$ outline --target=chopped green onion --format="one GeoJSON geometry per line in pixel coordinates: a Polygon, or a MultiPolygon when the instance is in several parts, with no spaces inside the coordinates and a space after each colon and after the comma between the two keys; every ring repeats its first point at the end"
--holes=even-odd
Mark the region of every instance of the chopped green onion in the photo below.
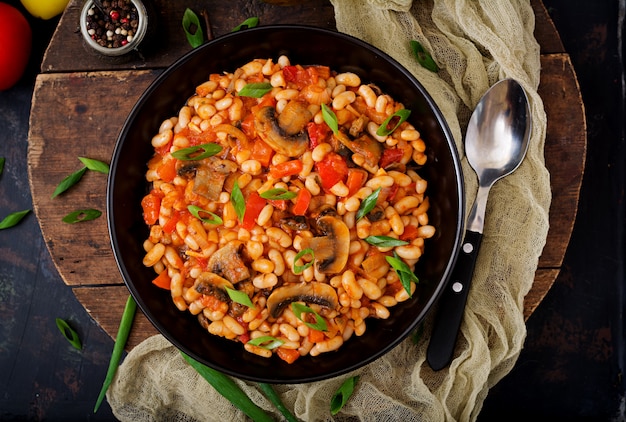
{"type": "Polygon", "coordinates": [[[244,217],[246,209],[245,208],[245,200],[238,184],[238,180],[235,180],[231,194],[231,202],[235,208],[236,214],[240,222],[243,222],[244,217]]]}
{"type": "Polygon", "coordinates": [[[241,291],[229,288],[230,287],[225,287],[227,293],[232,301],[246,306],[250,308],[255,308],[254,304],[251,301],[248,295],[241,291]]]}
{"type": "Polygon", "coordinates": [[[77,332],[72,328],[69,325],[66,321],[60,318],[56,318],[55,321],[58,328],[66,339],[69,341],[72,346],[78,350],[82,350],[82,345],[79,337],[77,332]]]}
{"type": "Polygon", "coordinates": [[[19,223],[30,211],[29,208],[28,210],[24,210],[12,213],[6,216],[0,223],[0,229],[5,229],[13,227],[19,223]]]}
{"type": "Polygon", "coordinates": [[[203,44],[204,40],[204,35],[198,17],[191,9],[187,8],[183,14],[182,25],[188,41],[191,46],[195,48],[203,44]]]}
{"type": "Polygon", "coordinates": [[[412,40],[411,39],[410,44],[411,49],[417,60],[420,65],[429,70],[433,72],[438,72],[439,69],[432,57],[424,48],[418,41],[412,40]]]}
{"type": "Polygon", "coordinates": [[[360,376],[355,376],[345,380],[339,388],[334,394],[331,399],[330,408],[331,413],[334,417],[344,406],[354,391],[355,386],[360,376]]]}
{"type": "Polygon", "coordinates": [[[285,342],[272,336],[267,335],[265,336],[261,336],[251,340],[246,343],[270,350],[280,347],[285,342]]]}
{"type": "Polygon", "coordinates": [[[419,282],[419,279],[417,277],[407,264],[399,258],[397,254],[394,251],[394,256],[387,256],[385,257],[388,263],[390,264],[397,274],[406,292],[408,293],[409,297],[412,297],[410,283],[412,281],[419,282]]]}
{"type": "Polygon", "coordinates": [[[184,148],[176,151],[171,154],[173,158],[181,160],[199,160],[213,156],[217,154],[222,151],[222,147],[220,145],[213,143],[208,143],[195,146],[184,148]],[[194,154],[200,151],[203,151],[195,156],[194,154]]]}
{"type": "Polygon", "coordinates": [[[77,183],[78,183],[87,170],[87,167],[84,167],[79,170],[69,175],[62,180],[57,186],[51,197],[53,198],[68,190],[70,188],[77,183]]]}
{"type": "Polygon", "coordinates": [[[257,17],[252,17],[247,19],[240,24],[233,28],[231,32],[235,32],[239,31],[243,29],[252,28],[257,26],[259,22],[259,18],[257,17]]]}
{"type": "Polygon", "coordinates": [[[260,197],[265,199],[272,200],[287,200],[295,198],[297,195],[296,193],[282,188],[273,188],[275,189],[270,189],[260,194],[260,197]]]}
{"type": "Polygon", "coordinates": [[[0,175],[2,174],[4,167],[5,162],[5,158],[4,157],[0,157],[0,175]]]}
{"type": "Polygon", "coordinates": [[[385,136],[389,135],[395,131],[403,122],[407,120],[411,113],[411,111],[407,109],[400,109],[388,117],[380,126],[376,131],[376,135],[381,136],[385,136]],[[389,129],[388,127],[392,120],[397,118],[397,122],[393,127],[389,129]]]}
{"type": "Polygon", "coordinates": [[[334,132],[332,133],[337,134],[339,130],[338,125],[338,120],[335,114],[326,104],[322,104],[321,106],[323,119],[329,127],[334,132]]]}
{"type": "Polygon", "coordinates": [[[219,393],[254,421],[267,422],[271,422],[274,420],[252,401],[240,387],[228,376],[218,371],[204,365],[182,352],[181,353],[184,359],[219,393]]]}
{"type": "Polygon", "coordinates": [[[298,419],[285,407],[280,398],[274,389],[270,384],[264,383],[257,383],[266,396],[275,406],[278,409],[288,422],[298,422],[298,419]]]}
{"type": "Polygon", "coordinates": [[[377,202],[380,192],[382,188],[378,187],[374,192],[366,197],[361,203],[357,212],[356,217],[357,221],[367,215],[375,206],[377,202]]]}
{"type": "Polygon", "coordinates": [[[371,245],[383,248],[400,246],[410,244],[408,242],[388,236],[367,236],[364,240],[371,245]]]}
{"type": "Polygon", "coordinates": [[[315,258],[313,249],[309,248],[306,248],[297,253],[294,258],[293,267],[293,272],[297,275],[302,273],[303,271],[312,266],[315,258]],[[311,255],[311,261],[301,266],[296,264],[297,261],[305,255],[311,255]]]}
{"type": "Polygon", "coordinates": [[[262,97],[273,89],[272,85],[269,83],[249,83],[242,88],[238,93],[239,96],[245,97],[260,98],[262,97]]]}
{"type": "Polygon", "coordinates": [[[101,216],[102,212],[98,210],[94,209],[86,209],[82,210],[77,210],[70,213],[63,217],[62,221],[69,224],[74,224],[80,222],[90,221],[95,219],[101,216]]]}
{"type": "Polygon", "coordinates": [[[219,225],[223,223],[223,221],[221,217],[209,211],[203,209],[195,205],[189,205],[187,208],[192,215],[197,218],[201,220],[202,222],[210,224],[219,225]],[[199,213],[208,214],[210,218],[203,218],[199,213]]]}
{"type": "Polygon", "coordinates": [[[96,413],[99,408],[112,381],[118,368],[133,322],[137,305],[132,296],[129,296],[124,309],[118,330],[113,350],[104,382],[94,408],[94,413],[96,413]]]}
{"type": "Polygon", "coordinates": [[[311,328],[321,331],[327,331],[327,324],[325,320],[316,312],[311,308],[307,306],[297,302],[291,302],[291,308],[293,312],[297,319],[301,320],[304,324],[311,328]],[[316,318],[316,323],[311,323],[306,320],[303,314],[311,314],[316,318]]]}
{"type": "Polygon", "coordinates": [[[78,157],[79,160],[90,170],[98,172],[105,174],[109,174],[109,165],[101,161],[85,157],[78,157]]]}

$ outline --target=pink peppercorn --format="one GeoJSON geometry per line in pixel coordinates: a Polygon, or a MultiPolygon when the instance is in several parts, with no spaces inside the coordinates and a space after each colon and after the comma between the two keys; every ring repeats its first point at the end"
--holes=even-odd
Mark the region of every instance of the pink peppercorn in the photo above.
{"type": "Polygon", "coordinates": [[[120,16],[118,12],[116,10],[112,10],[110,13],[110,17],[114,20],[118,20],[120,16]]]}

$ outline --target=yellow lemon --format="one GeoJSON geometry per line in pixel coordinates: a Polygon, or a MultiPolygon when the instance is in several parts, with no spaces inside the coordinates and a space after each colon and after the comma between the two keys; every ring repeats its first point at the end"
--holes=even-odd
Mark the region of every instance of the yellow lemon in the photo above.
{"type": "Polygon", "coordinates": [[[32,16],[46,20],[50,19],[62,13],[69,2],[69,0],[21,0],[21,2],[32,16]]]}

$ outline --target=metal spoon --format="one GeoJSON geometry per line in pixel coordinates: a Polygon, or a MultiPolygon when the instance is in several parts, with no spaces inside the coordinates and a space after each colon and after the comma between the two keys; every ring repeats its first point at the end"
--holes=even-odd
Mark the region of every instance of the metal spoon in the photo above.
{"type": "Polygon", "coordinates": [[[523,161],[528,147],[531,125],[531,119],[527,96],[519,83],[512,79],[504,79],[493,85],[482,97],[470,119],[465,139],[465,151],[468,161],[478,176],[479,186],[476,199],[470,213],[461,252],[457,260],[449,282],[441,297],[427,353],[427,361],[433,370],[440,370],[450,363],[455,346],[465,306],[483,231],[485,210],[490,188],[499,179],[512,173],[523,161]]]}

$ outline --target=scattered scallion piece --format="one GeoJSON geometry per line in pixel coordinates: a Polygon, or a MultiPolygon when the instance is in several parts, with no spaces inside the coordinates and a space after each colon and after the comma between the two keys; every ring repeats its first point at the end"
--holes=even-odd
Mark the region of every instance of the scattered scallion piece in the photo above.
{"type": "Polygon", "coordinates": [[[259,17],[252,17],[245,20],[240,24],[233,28],[231,32],[236,32],[245,29],[252,28],[258,26],[259,21],[259,17]]]}
{"type": "Polygon", "coordinates": [[[89,170],[99,172],[104,174],[108,174],[110,169],[108,164],[98,160],[85,157],[77,157],[89,170]]]}
{"type": "Polygon", "coordinates": [[[62,334],[70,343],[75,349],[80,350],[82,349],[82,345],[79,337],[77,332],[64,320],[60,318],[56,318],[55,321],[58,328],[62,334]]]}
{"type": "Polygon", "coordinates": [[[331,413],[334,417],[343,407],[347,402],[350,397],[353,393],[357,382],[360,376],[355,376],[349,378],[345,380],[339,388],[334,394],[331,399],[330,408],[331,413]]]}
{"type": "Polygon", "coordinates": [[[388,117],[380,126],[376,131],[376,135],[381,136],[385,136],[389,135],[395,131],[403,122],[407,120],[411,113],[411,111],[407,109],[400,109],[388,117]],[[390,129],[389,126],[395,118],[397,121],[390,129]]]}
{"type": "Polygon", "coordinates": [[[367,236],[364,240],[371,245],[383,248],[401,246],[409,244],[408,242],[388,236],[367,236]]]}
{"type": "Polygon", "coordinates": [[[333,132],[335,134],[337,134],[339,130],[338,125],[338,120],[335,114],[326,104],[322,104],[321,106],[323,119],[329,127],[333,132]]]}
{"type": "Polygon", "coordinates": [[[246,210],[245,205],[245,200],[238,184],[238,180],[235,180],[231,193],[231,202],[235,208],[236,214],[240,222],[243,222],[246,210]]]}
{"type": "Polygon", "coordinates": [[[2,174],[4,167],[5,162],[5,158],[4,157],[0,157],[0,175],[2,174]]]}
{"type": "Polygon", "coordinates": [[[287,200],[295,198],[297,195],[296,193],[282,188],[273,188],[275,189],[270,189],[260,194],[260,197],[265,199],[272,200],[287,200]]]}
{"type": "Polygon", "coordinates": [[[247,294],[241,291],[233,289],[226,287],[227,294],[228,294],[231,300],[242,305],[244,305],[250,308],[254,308],[254,305],[247,294]]]}
{"type": "Polygon", "coordinates": [[[185,148],[176,151],[171,154],[173,158],[185,161],[192,161],[199,160],[210,157],[217,154],[222,151],[222,147],[220,145],[213,143],[206,143],[208,144],[203,144],[185,148]]]}
{"type": "Polygon", "coordinates": [[[291,308],[293,312],[297,319],[301,320],[304,324],[311,328],[321,331],[327,331],[327,324],[323,317],[322,317],[316,312],[311,308],[303,304],[296,302],[291,302],[291,308]],[[312,323],[307,321],[304,314],[310,314],[314,316],[316,320],[316,323],[312,323]]]}
{"type": "Polygon", "coordinates": [[[204,36],[200,22],[198,16],[191,9],[187,8],[183,15],[182,24],[187,40],[192,47],[195,48],[203,44],[204,40],[204,36]]]}
{"type": "Polygon", "coordinates": [[[260,98],[262,97],[273,89],[272,84],[265,82],[260,82],[258,83],[250,83],[245,85],[237,94],[240,96],[245,97],[260,98]]]}
{"type": "Polygon", "coordinates": [[[189,205],[187,208],[192,215],[197,218],[201,220],[202,222],[210,224],[219,225],[223,223],[223,221],[221,217],[209,211],[203,209],[198,206],[194,205],[189,205]],[[207,214],[210,218],[203,217],[199,214],[207,214]]]}
{"type": "Polygon", "coordinates": [[[275,406],[278,409],[288,422],[298,422],[298,420],[284,405],[281,400],[279,396],[271,385],[266,383],[257,383],[266,396],[275,406]]]}
{"type": "Polygon", "coordinates": [[[255,421],[266,422],[270,422],[274,420],[252,401],[242,389],[228,376],[204,365],[182,352],[181,353],[184,359],[219,393],[227,399],[236,407],[245,413],[249,417],[255,421]]]}
{"type": "Polygon", "coordinates": [[[84,167],[79,170],[69,175],[62,180],[57,186],[51,197],[54,198],[62,193],[66,191],[80,181],[80,180],[87,170],[87,167],[84,167]]]}
{"type": "Polygon", "coordinates": [[[410,45],[411,49],[417,60],[420,65],[429,70],[433,72],[438,72],[439,69],[432,57],[419,42],[415,40],[411,40],[410,45]]]}
{"type": "Polygon", "coordinates": [[[102,212],[98,210],[94,209],[86,209],[82,210],[77,210],[70,213],[63,217],[62,221],[69,224],[74,224],[80,222],[84,222],[93,220],[101,216],[102,212]]]}
{"type": "Polygon", "coordinates": [[[12,213],[6,216],[0,223],[0,229],[7,229],[13,227],[19,223],[31,210],[27,209],[29,210],[24,210],[12,213]]]}
{"type": "Polygon", "coordinates": [[[101,390],[96,402],[94,409],[95,414],[99,408],[114,377],[119,365],[133,322],[137,305],[132,296],[129,296],[124,309],[115,341],[106,376],[101,390]]]}
{"type": "Polygon", "coordinates": [[[375,206],[377,202],[379,194],[382,188],[378,186],[378,188],[364,199],[361,203],[357,211],[356,218],[357,221],[367,215],[375,206]]]}
{"type": "Polygon", "coordinates": [[[387,256],[385,257],[387,261],[396,272],[406,292],[408,293],[409,297],[412,297],[410,284],[411,280],[418,284],[419,280],[417,277],[407,264],[399,258],[399,257],[394,251],[394,256],[387,256]]]}
{"type": "Polygon", "coordinates": [[[303,271],[312,266],[315,258],[313,249],[310,248],[306,248],[297,253],[294,258],[293,267],[293,272],[297,275],[302,273],[303,271]],[[301,266],[296,264],[297,261],[305,255],[311,255],[311,261],[301,266]]]}
{"type": "Polygon", "coordinates": [[[267,335],[265,336],[261,336],[251,340],[247,343],[266,349],[271,350],[281,346],[285,342],[272,336],[267,335]]]}

